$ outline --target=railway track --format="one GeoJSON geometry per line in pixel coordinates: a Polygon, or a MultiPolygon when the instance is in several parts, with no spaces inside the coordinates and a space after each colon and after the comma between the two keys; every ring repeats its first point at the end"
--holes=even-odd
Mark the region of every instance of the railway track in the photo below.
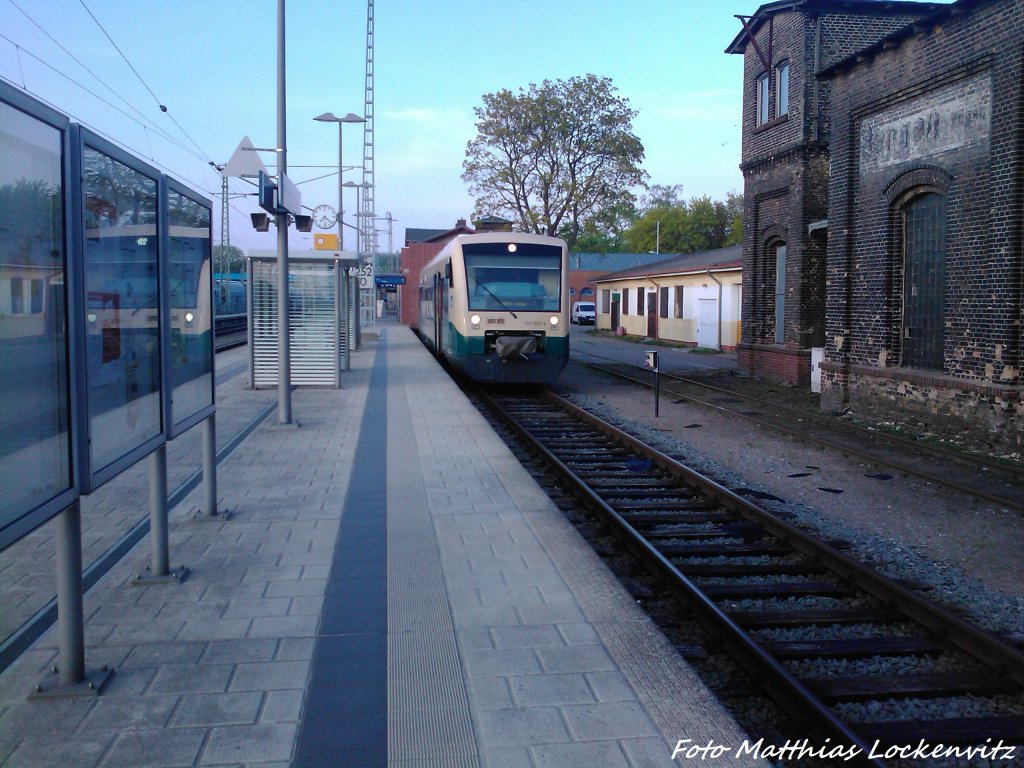
{"type": "MultiPolygon", "coordinates": [[[[945,449],[940,446],[841,420],[827,414],[791,407],[697,379],[661,372],[661,396],[667,400],[684,401],[737,418],[743,419],[802,440],[840,451],[891,469],[896,472],[910,475],[1004,507],[1024,512],[1024,466],[981,455],[945,449]]],[[[587,367],[645,387],[655,388],[655,373],[629,364],[584,362],[587,367]]]]}
{"type": "Polygon", "coordinates": [[[901,749],[921,744],[960,749],[1024,744],[1024,652],[978,628],[842,553],[842,543],[821,541],[552,393],[518,394],[505,392],[477,395],[531,453],[541,458],[672,596],[683,603],[788,713],[802,732],[850,749],[853,764],[898,765],[901,749]]]}
{"type": "Polygon", "coordinates": [[[219,315],[215,317],[215,351],[221,351],[233,348],[247,343],[247,315],[243,314],[235,315],[219,315]]]}

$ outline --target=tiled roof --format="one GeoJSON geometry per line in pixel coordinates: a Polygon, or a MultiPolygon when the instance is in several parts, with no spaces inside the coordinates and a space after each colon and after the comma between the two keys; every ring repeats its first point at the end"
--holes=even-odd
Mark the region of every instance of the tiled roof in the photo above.
{"type": "Polygon", "coordinates": [[[742,245],[736,245],[723,248],[674,256],[655,262],[632,267],[608,274],[596,279],[594,282],[629,278],[703,271],[710,268],[714,269],[739,268],[742,264],[742,245]]]}
{"type": "Polygon", "coordinates": [[[642,253],[569,253],[570,270],[579,271],[610,272],[656,262],[666,258],[666,254],[642,253]]]}

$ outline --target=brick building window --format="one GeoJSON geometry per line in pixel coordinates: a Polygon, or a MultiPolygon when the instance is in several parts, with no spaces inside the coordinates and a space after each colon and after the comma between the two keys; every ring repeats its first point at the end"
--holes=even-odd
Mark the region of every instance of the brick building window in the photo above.
{"type": "Polygon", "coordinates": [[[942,370],[944,361],[945,241],[946,229],[946,201],[944,195],[929,190],[911,196],[900,209],[902,224],[902,241],[904,277],[902,291],[902,366],[909,367],[942,370]]]}
{"type": "Polygon", "coordinates": [[[775,279],[774,308],[775,312],[774,333],[774,340],[776,344],[784,344],[785,314],[786,260],[786,243],[777,241],[769,245],[769,253],[774,255],[775,279]]]}
{"type": "Polygon", "coordinates": [[[777,65],[776,70],[776,117],[782,117],[788,113],[789,68],[789,61],[784,61],[777,65]]]}
{"type": "Polygon", "coordinates": [[[768,122],[769,118],[769,77],[768,73],[764,73],[756,80],[756,124],[760,126],[768,122]]]}

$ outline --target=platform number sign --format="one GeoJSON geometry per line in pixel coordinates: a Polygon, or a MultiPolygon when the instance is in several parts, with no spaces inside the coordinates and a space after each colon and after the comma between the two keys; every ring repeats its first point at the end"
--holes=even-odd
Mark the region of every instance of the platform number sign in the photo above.
{"type": "Polygon", "coordinates": [[[359,289],[364,290],[368,290],[374,288],[374,278],[375,276],[373,264],[363,264],[357,270],[356,275],[359,289]]]}
{"type": "Polygon", "coordinates": [[[645,367],[649,368],[653,370],[658,370],[658,351],[647,351],[645,354],[645,367]]]}

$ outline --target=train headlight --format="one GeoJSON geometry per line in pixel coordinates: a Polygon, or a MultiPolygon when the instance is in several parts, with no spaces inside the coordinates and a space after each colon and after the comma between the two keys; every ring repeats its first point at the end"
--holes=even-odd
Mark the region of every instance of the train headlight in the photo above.
{"type": "Polygon", "coordinates": [[[509,243],[507,247],[508,252],[513,253],[515,253],[517,249],[517,245],[514,243],[509,243]]]}
{"type": "Polygon", "coordinates": [[[481,321],[481,317],[477,314],[474,314],[469,317],[471,323],[474,327],[478,327],[481,321]]]}
{"type": "Polygon", "coordinates": [[[186,312],[185,317],[186,322],[190,323],[193,322],[194,318],[194,314],[191,312],[186,312]]]}
{"type": "Polygon", "coordinates": [[[553,315],[549,318],[549,322],[552,327],[557,327],[559,323],[559,317],[555,315],[553,315]]]}

